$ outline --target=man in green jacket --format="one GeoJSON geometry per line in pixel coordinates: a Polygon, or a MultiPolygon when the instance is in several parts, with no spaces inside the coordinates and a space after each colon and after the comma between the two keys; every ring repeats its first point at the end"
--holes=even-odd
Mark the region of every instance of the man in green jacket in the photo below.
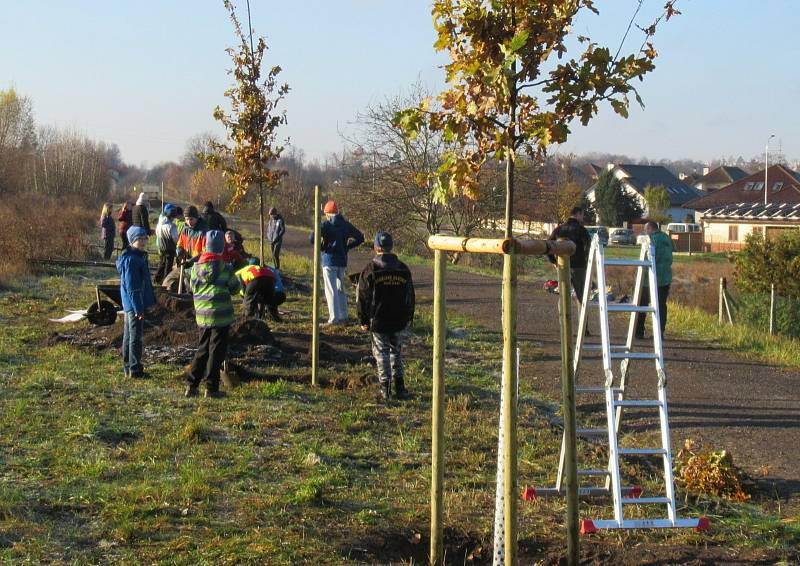
{"type": "Polygon", "coordinates": [[[224,233],[219,230],[211,230],[205,234],[205,250],[191,270],[191,279],[196,321],[201,333],[197,350],[187,377],[186,397],[192,397],[197,395],[200,382],[205,380],[206,384],[205,397],[220,397],[219,385],[221,368],[227,353],[229,328],[234,323],[234,311],[231,296],[240,290],[240,284],[231,267],[221,259],[224,248],[224,233]]]}
{"type": "MultiPolygon", "coordinates": [[[[663,339],[667,320],[667,303],[672,277],[673,249],[670,237],[660,230],[659,226],[656,222],[650,221],[645,224],[645,232],[650,238],[651,242],[655,249],[655,258],[657,281],[657,292],[659,307],[661,335],[663,339]]],[[[650,302],[649,279],[645,273],[644,283],[645,287],[639,302],[640,306],[648,306],[650,302]]],[[[636,337],[640,339],[644,338],[645,315],[638,314],[635,332],[636,337]]]]}

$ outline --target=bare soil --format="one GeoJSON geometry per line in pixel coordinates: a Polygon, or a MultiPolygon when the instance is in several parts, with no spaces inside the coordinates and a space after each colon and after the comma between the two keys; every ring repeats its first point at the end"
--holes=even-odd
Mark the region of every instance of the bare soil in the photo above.
{"type": "MultiPolygon", "coordinates": [[[[310,356],[311,337],[308,333],[273,332],[264,320],[242,318],[235,321],[230,330],[229,362],[240,379],[273,381],[279,378],[269,368],[282,367],[307,367],[310,356]]],[[[187,366],[193,358],[198,338],[192,298],[165,292],[157,292],[157,303],[147,311],[145,321],[145,364],[162,363],[187,366]]],[[[320,361],[328,365],[373,363],[368,347],[360,337],[341,334],[322,336],[320,344],[320,361]]],[[[123,337],[123,325],[118,321],[112,326],[88,326],[77,333],[52,333],[49,343],[66,342],[94,352],[121,348],[123,337]]],[[[335,388],[352,389],[364,387],[372,383],[372,372],[356,375],[338,376],[332,384],[335,388]]],[[[296,380],[302,382],[310,382],[310,375],[301,375],[296,380]]]]}

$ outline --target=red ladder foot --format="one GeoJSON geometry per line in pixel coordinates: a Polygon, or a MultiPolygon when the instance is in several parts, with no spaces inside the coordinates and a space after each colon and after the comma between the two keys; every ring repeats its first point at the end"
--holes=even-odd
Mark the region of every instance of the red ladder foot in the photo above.
{"type": "Polygon", "coordinates": [[[521,497],[523,501],[531,501],[537,499],[535,488],[528,486],[523,491],[521,497]]]}
{"type": "Polygon", "coordinates": [[[598,530],[594,525],[593,521],[588,519],[584,519],[580,521],[580,533],[581,535],[596,533],[598,530]]]}
{"type": "Polygon", "coordinates": [[[699,518],[698,525],[694,528],[694,532],[700,532],[710,530],[711,526],[710,520],[706,517],[699,518]]]}

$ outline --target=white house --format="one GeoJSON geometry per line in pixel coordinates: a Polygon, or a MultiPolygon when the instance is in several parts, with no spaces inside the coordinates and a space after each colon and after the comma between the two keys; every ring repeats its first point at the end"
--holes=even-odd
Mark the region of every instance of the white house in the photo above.
{"type": "MultiPolygon", "coordinates": [[[[623,164],[608,164],[607,168],[620,182],[624,190],[639,201],[640,205],[645,212],[645,217],[649,213],[644,197],[645,189],[649,186],[653,187],[661,185],[665,187],[670,197],[670,208],[665,211],[673,222],[682,222],[687,214],[693,215],[692,211],[682,208],[684,204],[700,196],[699,192],[679,179],[663,166],[623,164]]],[[[588,200],[594,203],[597,182],[588,189],[586,195],[588,200]]]]}

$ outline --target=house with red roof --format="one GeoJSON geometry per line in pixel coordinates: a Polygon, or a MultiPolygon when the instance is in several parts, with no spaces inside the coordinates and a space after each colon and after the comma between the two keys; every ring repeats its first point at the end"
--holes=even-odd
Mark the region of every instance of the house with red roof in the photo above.
{"type": "Polygon", "coordinates": [[[710,251],[741,250],[749,234],[761,234],[771,238],[785,230],[800,228],[800,174],[781,164],[775,164],[768,168],[766,178],[763,170],[743,178],[723,188],[684,204],[685,208],[696,211],[697,220],[703,227],[705,248],[710,251]]]}

